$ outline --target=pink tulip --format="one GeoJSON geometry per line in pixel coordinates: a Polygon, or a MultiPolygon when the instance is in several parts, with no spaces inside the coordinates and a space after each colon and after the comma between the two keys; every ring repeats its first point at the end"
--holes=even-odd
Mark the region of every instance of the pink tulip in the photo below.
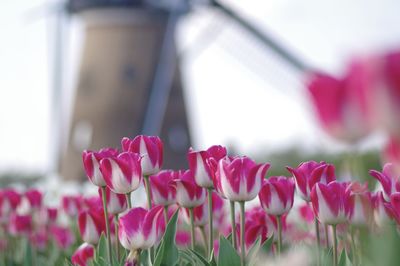
{"type": "Polygon", "coordinates": [[[311,224],[314,222],[314,215],[312,207],[307,202],[303,204],[298,208],[299,214],[301,219],[305,221],[306,223],[311,224]]]}
{"type": "Polygon", "coordinates": [[[318,117],[324,129],[332,136],[339,139],[353,142],[368,134],[370,130],[372,121],[371,98],[370,88],[374,82],[370,74],[369,65],[361,61],[357,61],[350,65],[347,74],[342,78],[337,78],[321,73],[314,73],[311,77],[307,85],[313,103],[318,117]]]}
{"type": "Polygon", "coordinates": [[[215,145],[204,151],[195,151],[191,148],[190,148],[187,156],[189,164],[190,170],[193,171],[195,180],[198,185],[205,188],[213,188],[213,181],[218,161],[225,157],[227,154],[226,148],[218,145],[219,146],[215,145]]]}
{"type": "Polygon", "coordinates": [[[29,215],[20,215],[13,213],[10,217],[9,226],[9,230],[12,235],[29,235],[29,234],[32,230],[32,217],[29,215]]]}
{"type": "Polygon", "coordinates": [[[24,197],[25,198],[27,199],[29,204],[30,210],[39,210],[42,205],[43,194],[38,190],[36,189],[30,189],[25,192],[24,197]]]}
{"type": "Polygon", "coordinates": [[[225,229],[227,221],[227,216],[225,208],[225,202],[216,192],[212,192],[212,206],[213,218],[214,220],[213,225],[214,229],[218,230],[225,229]]]}
{"type": "Polygon", "coordinates": [[[97,195],[92,196],[83,198],[83,202],[81,210],[86,211],[90,211],[103,212],[103,208],[102,199],[97,195]]]}
{"type": "Polygon", "coordinates": [[[104,179],[108,187],[114,192],[120,194],[126,194],[136,190],[139,186],[142,179],[142,170],[140,164],[141,158],[139,154],[135,153],[127,152],[123,152],[117,156],[105,158],[101,160],[100,165],[100,169],[104,177],[104,179]]]}
{"type": "Polygon", "coordinates": [[[395,167],[395,173],[399,175],[400,175],[400,138],[392,136],[388,140],[382,152],[382,159],[384,163],[392,163],[395,167]]]}
{"type": "Polygon", "coordinates": [[[375,221],[378,226],[383,226],[387,224],[391,219],[391,215],[390,211],[387,210],[387,206],[384,206],[388,204],[385,200],[382,191],[380,191],[373,194],[372,199],[374,210],[374,217],[375,221]]]}
{"type": "Polygon", "coordinates": [[[42,251],[46,249],[48,242],[48,233],[45,228],[41,228],[41,229],[35,231],[30,234],[29,239],[32,246],[36,248],[34,249],[40,250],[42,251]]]}
{"type": "Polygon", "coordinates": [[[191,208],[199,206],[203,204],[205,200],[206,196],[206,191],[204,188],[200,187],[195,183],[193,173],[191,170],[187,170],[182,172],[181,176],[177,179],[174,180],[176,188],[176,200],[179,205],[186,208],[191,208]]]}
{"type": "Polygon", "coordinates": [[[369,171],[370,175],[377,179],[380,183],[384,192],[383,195],[386,201],[390,201],[390,195],[394,193],[395,192],[399,192],[400,190],[400,182],[399,177],[396,173],[394,165],[390,163],[388,163],[384,165],[382,173],[375,170],[371,170],[369,171]]]}
{"type": "Polygon", "coordinates": [[[344,183],[340,183],[333,181],[328,184],[318,183],[314,186],[312,190],[310,195],[313,208],[315,214],[319,220],[321,222],[325,224],[334,225],[346,222],[350,214],[351,210],[351,190],[347,189],[347,185],[344,183]]]}
{"type": "Polygon", "coordinates": [[[79,213],[82,208],[83,200],[81,195],[63,195],[61,199],[62,208],[66,214],[70,216],[71,217],[76,217],[79,213]]]}
{"type": "Polygon", "coordinates": [[[149,179],[151,190],[151,195],[153,203],[156,205],[168,206],[175,203],[176,189],[174,180],[179,179],[177,178],[184,173],[181,171],[164,170],[149,177],[149,179]]]}
{"type": "Polygon", "coordinates": [[[218,162],[218,168],[215,176],[214,185],[221,196],[233,201],[249,201],[254,199],[258,194],[261,188],[262,182],[270,165],[269,163],[261,164],[256,164],[254,161],[247,157],[240,157],[230,158],[226,157],[218,162]]]}
{"type": "Polygon", "coordinates": [[[367,184],[361,185],[360,183],[354,182],[348,187],[351,191],[351,207],[349,217],[349,221],[352,225],[361,226],[366,226],[371,224],[373,220],[372,198],[371,194],[368,190],[367,184]]]}
{"type": "MultiPolygon", "coordinates": [[[[124,212],[127,208],[127,200],[125,195],[121,194],[117,194],[113,192],[107,187],[106,188],[106,201],[108,214],[115,215],[124,212]]],[[[98,189],[99,197],[100,198],[102,198],[102,189],[100,188],[98,189]]]]}
{"type": "MultiPolygon", "coordinates": [[[[256,207],[246,212],[245,233],[245,246],[247,251],[253,246],[258,237],[261,237],[261,243],[264,243],[268,238],[272,236],[273,232],[270,228],[271,222],[269,218],[266,214],[264,210],[258,207],[256,207]]],[[[239,235],[240,231],[239,226],[237,226],[238,232],[238,239],[240,239],[239,235]]]]}
{"type": "Polygon", "coordinates": [[[86,266],[90,265],[89,263],[94,257],[94,247],[91,245],[87,243],[83,243],[82,245],[77,248],[77,249],[73,254],[71,258],[71,261],[73,265],[78,266],[86,266]]]}
{"type": "Polygon", "coordinates": [[[181,247],[186,247],[190,245],[190,241],[191,241],[189,232],[181,230],[178,230],[176,234],[175,241],[176,239],[176,244],[181,247]]]}
{"type": "MultiPolygon", "coordinates": [[[[204,226],[207,224],[208,224],[208,204],[206,203],[204,203],[201,205],[193,208],[194,224],[195,227],[199,227],[204,226]]],[[[184,211],[184,216],[188,224],[190,223],[190,216],[189,209],[186,208],[182,210],[184,211]]]]}
{"type": "Polygon", "coordinates": [[[78,218],[78,222],[80,234],[82,239],[86,242],[95,245],[97,244],[99,240],[102,233],[103,232],[105,232],[105,224],[104,213],[100,211],[83,211],[79,214],[78,218]]]}
{"type": "Polygon", "coordinates": [[[8,217],[11,212],[12,211],[16,209],[19,204],[21,200],[21,196],[19,193],[12,189],[2,189],[4,190],[0,190],[0,218],[3,219],[8,218],[8,217]]]}
{"type": "Polygon", "coordinates": [[[54,225],[55,226],[50,227],[50,232],[55,242],[59,249],[66,250],[74,243],[75,240],[73,232],[68,228],[66,227],[62,227],[54,225]]]}
{"type": "Polygon", "coordinates": [[[148,136],[140,135],[131,140],[128,138],[123,138],[121,143],[123,151],[127,151],[131,152],[138,153],[143,157],[141,161],[142,171],[143,171],[143,175],[148,176],[159,172],[162,166],[163,162],[163,144],[159,137],[153,136],[148,136]]]}
{"type": "Polygon", "coordinates": [[[259,193],[259,199],[262,207],[267,213],[272,215],[279,216],[289,212],[293,205],[294,199],[295,184],[293,179],[282,176],[272,177],[264,181],[261,189],[259,193]]]}
{"type": "Polygon", "coordinates": [[[314,161],[302,162],[297,168],[287,167],[287,170],[292,174],[295,179],[298,191],[301,198],[308,202],[310,201],[310,193],[312,188],[317,182],[321,182],[326,184],[332,181],[336,180],[334,169],[333,165],[322,162],[318,163],[314,161]]]}
{"type": "Polygon", "coordinates": [[[394,192],[390,197],[390,203],[384,203],[386,210],[390,217],[396,221],[399,226],[400,224],[400,192],[394,192]]]}
{"type": "Polygon", "coordinates": [[[104,158],[110,157],[114,157],[118,155],[118,151],[116,149],[110,148],[103,148],[105,149],[101,149],[99,152],[89,151],[84,151],[82,154],[83,163],[86,174],[90,181],[95,185],[101,187],[106,186],[106,183],[104,179],[103,175],[100,171],[99,166],[100,168],[100,161],[104,158]]]}
{"type": "Polygon", "coordinates": [[[156,244],[158,230],[160,230],[160,224],[159,219],[161,216],[162,210],[162,206],[157,206],[148,211],[143,208],[134,208],[119,218],[119,240],[122,246],[126,249],[130,251],[143,250],[148,249],[156,244]]]}

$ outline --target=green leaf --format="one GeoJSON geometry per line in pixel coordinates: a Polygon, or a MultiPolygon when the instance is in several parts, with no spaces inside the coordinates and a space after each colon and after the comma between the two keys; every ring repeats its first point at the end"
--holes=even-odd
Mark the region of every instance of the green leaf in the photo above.
{"type": "Polygon", "coordinates": [[[32,252],[32,248],[29,242],[27,240],[26,245],[24,261],[23,265],[26,266],[30,266],[32,263],[33,259],[32,252]]]}
{"type": "Polygon", "coordinates": [[[73,266],[72,262],[67,258],[65,258],[64,262],[64,266],[73,266]]]}
{"type": "Polygon", "coordinates": [[[190,249],[186,249],[188,250],[181,250],[179,253],[185,261],[189,262],[190,265],[203,266],[209,266],[209,264],[205,258],[195,251],[190,249]]]}
{"type": "Polygon", "coordinates": [[[222,236],[221,235],[219,242],[220,243],[218,261],[218,266],[240,266],[240,257],[227,239],[222,236]]]}
{"type": "Polygon", "coordinates": [[[211,254],[211,260],[209,261],[209,265],[212,266],[217,266],[216,259],[215,261],[214,249],[212,249],[211,254]]]}
{"type": "Polygon", "coordinates": [[[273,235],[263,243],[261,247],[261,250],[266,253],[269,253],[271,249],[274,239],[274,235],[273,235]]]}
{"type": "Polygon", "coordinates": [[[106,238],[104,234],[102,234],[99,240],[99,241],[96,252],[95,260],[97,265],[108,265],[106,264],[108,263],[104,264],[104,262],[107,262],[107,251],[107,242],[106,238]]]}
{"type": "Polygon", "coordinates": [[[177,264],[179,257],[179,252],[176,246],[175,240],[176,232],[176,226],[179,209],[178,209],[170,220],[167,225],[166,230],[162,239],[156,255],[156,257],[153,266],[172,266],[177,264]]]}
{"type": "Polygon", "coordinates": [[[254,243],[248,252],[246,259],[250,266],[251,265],[252,265],[251,261],[253,261],[255,257],[256,257],[258,252],[260,248],[261,236],[259,236],[254,243]]]}

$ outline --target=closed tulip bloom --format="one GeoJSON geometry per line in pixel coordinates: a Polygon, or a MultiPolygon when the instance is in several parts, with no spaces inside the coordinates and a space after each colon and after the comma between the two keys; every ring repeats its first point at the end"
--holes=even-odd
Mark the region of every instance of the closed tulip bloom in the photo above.
{"type": "MultiPolygon", "coordinates": [[[[204,203],[201,205],[193,208],[194,220],[194,226],[198,227],[205,226],[208,222],[208,204],[206,203],[204,203]]],[[[187,223],[190,223],[190,216],[189,209],[186,208],[182,211],[184,211],[184,216],[186,220],[187,223]]]]}
{"type": "Polygon", "coordinates": [[[140,135],[131,140],[126,137],[122,139],[121,143],[123,151],[127,151],[131,152],[138,153],[143,157],[141,163],[143,174],[146,176],[154,174],[160,171],[163,163],[163,144],[160,138],[156,136],[148,136],[140,135]]]}
{"type": "Polygon", "coordinates": [[[43,251],[46,249],[48,242],[48,233],[46,229],[45,228],[41,228],[38,230],[36,230],[30,234],[29,239],[31,244],[34,248],[38,250],[43,251]]]}
{"type": "Polygon", "coordinates": [[[110,148],[104,148],[97,152],[93,151],[83,151],[82,156],[83,163],[86,174],[88,178],[93,184],[97,186],[102,187],[106,186],[106,183],[102,174],[99,168],[100,166],[100,161],[104,158],[117,156],[118,152],[116,149],[110,148]]]}
{"type": "Polygon", "coordinates": [[[300,217],[303,220],[307,223],[310,224],[314,221],[314,215],[312,207],[307,202],[303,204],[298,208],[298,209],[300,217]]]}
{"type": "Polygon", "coordinates": [[[383,162],[388,163],[392,163],[395,167],[395,171],[399,176],[400,174],[400,138],[392,136],[388,140],[382,152],[382,158],[383,162]]]}
{"type": "Polygon", "coordinates": [[[82,209],[83,199],[81,195],[63,195],[61,199],[61,202],[62,208],[67,215],[71,217],[76,217],[82,209]]]}
{"type": "Polygon", "coordinates": [[[355,182],[350,185],[349,189],[351,190],[351,206],[349,218],[349,222],[353,225],[358,226],[363,226],[370,225],[373,220],[373,214],[372,197],[370,191],[369,192],[367,184],[363,185],[359,183],[355,182]]]}
{"type": "Polygon", "coordinates": [[[258,194],[261,188],[262,182],[270,165],[269,163],[257,164],[254,161],[247,157],[240,157],[230,158],[226,157],[219,161],[214,184],[220,195],[232,201],[249,201],[254,199],[258,194]]]}
{"type": "Polygon", "coordinates": [[[347,184],[334,181],[326,185],[322,183],[317,183],[313,188],[311,192],[311,201],[315,215],[316,215],[319,221],[325,224],[334,225],[346,222],[350,214],[351,210],[351,190],[347,188],[347,184]]]}
{"type": "Polygon", "coordinates": [[[4,190],[0,190],[0,216],[1,220],[8,218],[8,217],[11,212],[12,211],[16,209],[19,204],[21,200],[21,196],[19,193],[12,189],[2,189],[4,190]]]}
{"type": "MultiPolygon", "coordinates": [[[[106,201],[108,213],[109,214],[115,215],[124,212],[127,208],[127,200],[125,195],[123,194],[119,194],[115,193],[112,191],[107,187],[106,188],[106,201]]],[[[98,191],[100,199],[101,197],[102,199],[102,191],[99,187],[98,191]]]]}
{"type": "Polygon", "coordinates": [[[392,163],[388,163],[384,165],[382,173],[375,170],[371,170],[369,171],[370,175],[377,179],[380,183],[382,187],[384,193],[383,194],[386,201],[390,201],[390,195],[396,192],[400,192],[400,184],[399,177],[396,173],[394,165],[392,163]]]}
{"type": "Polygon", "coordinates": [[[102,212],[94,211],[83,211],[79,214],[78,218],[78,222],[80,234],[82,239],[86,242],[95,245],[97,244],[99,240],[102,233],[103,232],[105,232],[105,221],[104,216],[102,212]]]}
{"type": "Polygon", "coordinates": [[[36,189],[30,189],[25,192],[24,197],[25,198],[29,201],[27,201],[29,204],[30,210],[38,210],[42,205],[43,193],[36,189]]]}
{"type": "Polygon", "coordinates": [[[384,205],[389,204],[385,201],[382,190],[373,194],[372,199],[374,210],[374,218],[377,225],[382,227],[382,226],[386,225],[390,220],[391,222],[391,215],[388,211],[386,206],[384,205]]]}
{"type": "Polygon", "coordinates": [[[288,171],[292,174],[295,180],[298,191],[301,198],[308,202],[310,201],[310,193],[313,186],[318,182],[324,183],[326,184],[332,181],[336,180],[335,173],[333,165],[322,162],[318,163],[314,161],[302,162],[297,168],[287,167],[288,171]]]}
{"type": "Polygon", "coordinates": [[[191,170],[187,170],[182,172],[181,176],[175,180],[176,192],[176,200],[179,205],[186,208],[191,208],[199,206],[204,203],[206,196],[206,190],[196,184],[194,180],[193,173],[191,170]]]}
{"type": "Polygon", "coordinates": [[[65,250],[67,249],[74,243],[75,239],[73,232],[70,229],[66,227],[57,226],[53,225],[55,226],[50,227],[50,232],[56,244],[60,249],[65,250]]]}
{"type": "Polygon", "coordinates": [[[100,168],[103,175],[106,183],[109,188],[114,192],[120,194],[126,194],[136,190],[139,186],[142,179],[142,170],[140,164],[141,158],[139,154],[130,152],[123,152],[117,156],[105,158],[101,160],[100,164],[100,168]]]}
{"type": "MultiPolygon", "coordinates": [[[[261,244],[265,242],[268,238],[272,236],[273,232],[269,227],[270,227],[271,222],[266,214],[264,210],[258,207],[256,207],[246,212],[246,216],[245,237],[245,245],[247,251],[253,246],[257,238],[261,237],[261,244]]],[[[239,228],[239,226],[236,227],[239,228]]]]}
{"type": "Polygon", "coordinates": [[[269,214],[277,216],[280,216],[288,212],[292,208],[294,200],[295,183],[294,183],[293,179],[282,176],[278,176],[276,177],[271,177],[263,182],[262,188],[259,193],[259,198],[262,208],[269,214]]]}
{"type": "Polygon", "coordinates": [[[119,240],[122,246],[129,251],[144,250],[148,249],[156,244],[157,238],[157,234],[161,224],[159,221],[160,215],[162,212],[162,206],[157,206],[149,210],[142,208],[133,208],[127,213],[120,217],[119,222],[119,240]]]}
{"type": "Polygon", "coordinates": [[[391,218],[395,220],[398,225],[400,225],[400,192],[394,192],[390,197],[390,202],[385,202],[384,205],[385,207],[387,212],[391,218]]]}
{"type": "Polygon", "coordinates": [[[218,145],[215,145],[204,151],[195,151],[191,148],[190,148],[187,156],[190,170],[193,171],[195,180],[198,185],[205,188],[213,188],[213,177],[215,173],[217,166],[218,161],[225,157],[227,154],[226,148],[218,145]]]}
{"type": "Polygon", "coordinates": [[[72,264],[76,266],[86,266],[90,265],[89,263],[94,257],[94,248],[91,244],[85,243],[83,243],[83,244],[79,246],[72,256],[71,259],[72,264]]]}
{"type": "Polygon", "coordinates": [[[184,172],[180,171],[164,170],[156,174],[149,177],[149,179],[151,190],[151,195],[153,203],[156,205],[168,206],[175,203],[176,190],[175,181],[184,172]]]}
{"type": "Polygon", "coordinates": [[[30,215],[19,215],[15,213],[14,213],[10,215],[9,226],[9,232],[13,235],[28,235],[32,230],[33,223],[32,220],[32,216],[30,215]]]}

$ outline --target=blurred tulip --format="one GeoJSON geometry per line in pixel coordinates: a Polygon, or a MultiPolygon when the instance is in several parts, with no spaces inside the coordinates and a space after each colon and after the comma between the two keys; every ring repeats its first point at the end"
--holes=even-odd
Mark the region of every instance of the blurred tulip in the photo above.
{"type": "Polygon", "coordinates": [[[390,197],[390,202],[385,202],[384,205],[387,212],[391,218],[395,220],[398,225],[400,225],[400,192],[394,192],[390,197]]]}
{"type": "Polygon", "coordinates": [[[370,169],[369,174],[379,181],[382,187],[383,191],[383,195],[386,201],[390,201],[390,195],[394,193],[395,192],[399,192],[400,190],[400,184],[399,177],[396,173],[394,165],[391,163],[386,163],[383,168],[383,172],[379,172],[375,170],[371,170],[370,169]]]}
{"type": "MultiPolygon", "coordinates": [[[[199,227],[206,226],[204,225],[208,224],[208,204],[206,203],[204,203],[201,205],[193,208],[194,220],[194,226],[199,227]]],[[[184,216],[188,224],[190,223],[190,217],[189,209],[186,208],[182,210],[184,214],[184,216]]]]}
{"type": "Polygon", "coordinates": [[[118,151],[116,149],[110,148],[103,148],[105,149],[101,149],[99,152],[89,151],[83,151],[82,156],[83,163],[86,174],[90,181],[95,185],[101,187],[106,186],[106,183],[102,174],[99,168],[100,166],[100,161],[104,158],[110,157],[114,157],[118,155],[118,151]]]}
{"type": "Polygon", "coordinates": [[[24,199],[25,197],[28,201],[30,210],[37,210],[41,208],[42,205],[43,193],[36,189],[28,189],[24,194],[24,199]]]}
{"type": "MultiPolygon", "coordinates": [[[[261,237],[261,245],[270,237],[272,236],[273,232],[269,227],[270,221],[264,210],[259,207],[256,207],[246,212],[245,238],[246,252],[253,246],[257,238],[261,237]]],[[[237,233],[239,237],[239,229],[237,233]]],[[[239,226],[236,227],[239,228],[239,226]]]]}
{"type": "Polygon", "coordinates": [[[333,165],[322,162],[318,163],[314,161],[304,162],[299,164],[297,168],[286,167],[288,171],[292,174],[295,179],[298,191],[301,198],[308,202],[310,201],[310,193],[313,186],[318,182],[326,184],[332,181],[336,180],[334,169],[333,165]]]}
{"type": "Polygon", "coordinates": [[[400,137],[396,137],[392,136],[388,140],[382,152],[382,159],[385,164],[388,163],[392,163],[394,166],[395,173],[400,176],[400,137]]]}
{"type": "Polygon", "coordinates": [[[180,175],[183,174],[183,171],[164,170],[154,175],[151,175],[149,178],[151,189],[151,195],[153,203],[156,205],[168,206],[175,203],[176,189],[174,180],[179,178],[180,175]]]}
{"type": "Polygon", "coordinates": [[[30,242],[33,247],[35,247],[35,249],[40,250],[42,251],[46,249],[48,242],[48,233],[46,229],[44,228],[42,228],[31,233],[31,234],[29,237],[30,242]]]}
{"type": "Polygon", "coordinates": [[[277,176],[275,177],[270,177],[269,179],[263,180],[263,184],[261,189],[259,193],[259,199],[262,207],[267,213],[272,215],[279,216],[289,212],[293,205],[294,199],[295,184],[292,178],[287,178],[283,176],[277,176]]]}
{"type": "Polygon", "coordinates": [[[95,245],[97,244],[99,240],[102,233],[104,232],[105,234],[105,221],[104,217],[103,212],[95,211],[83,211],[79,214],[78,219],[79,231],[82,239],[86,242],[95,245]]]}
{"type": "Polygon", "coordinates": [[[215,186],[220,195],[232,201],[249,201],[254,199],[258,194],[261,188],[262,181],[265,177],[266,173],[270,166],[268,163],[262,164],[256,164],[254,161],[247,157],[240,157],[230,158],[226,157],[219,161],[214,183],[215,186]]]}
{"type": "Polygon", "coordinates": [[[3,189],[1,190],[0,191],[0,220],[6,219],[12,211],[16,209],[19,204],[21,200],[21,196],[19,193],[12,189],[3,189]]]}
{"type": "Polygon", "coordinates": [[[13,235],[29,235],[29,234],[32,230],[32,219],[31,215],[19,215],[14,213],[10,215],[9,226],[9,232],[13,235]]]}
{"type": "Polygon", "coordinates": [[[83,200],[81,195],[63,195],[61,199],[61,201],[62,207],[65,213],[71,217],[76,217],[79,213],[82,208],[83,200]]]}
{"type": "MultiPolygon", "coordinates": [[[[125,195],[121,194],[117,194],[112,191],[107,187],[106,188],[106,201],[108,214],[115,215],[124,212],[127,208],[127,200],[125,195]]],[[[102,198],[102,192],[101,188],[98,189],[99,197],[100,198],[102,198]]]]}
{"type": "Polygon", "coordinates": [[[387,224],[391,219],[391,215],[388,211],[385,205],[388,203],[384,200],[383,192],[381,191],[380,191],[373,194],[372,199],[373,204],[374,208],[374,216],[376,224],[381,227],[387,224]]]}
{"type": "Polygon", "coordinates": [[[299,214],[301,219],[305,221],[305,222],[310,224],[314,222],[314,215],[312,207],[311,207],[308,202],[304,203],[298,208],[299,214]]]}
{"type": "Polygon", "coordinates": [[[74,242],[75,240],[73,232],[69,229],[70,228],[57,226],[53,225],[55,226],[50,227],[50,232],[58,247],[59,248],[63,250],[67,250],[74,242]]]}
{"type": "Polygon", "coordinates": [[[351,210],[351,190],[347,188],[346,183],[339,183],[334,181],[326,185],[322,183],[317,183],[313,188],[311,192],[311,200],[314,212],[320,222],[326,224],[330,225],[334,225],[346,222],[350,214],[351,210]]]}
{"type": "Polygon", "coordinates": [[[77,249],[73,254],[71,258],[71,261],[73,265],[78,266],[86,266],[90,265],[89,263],[94,257],[94,252],[95,250],[93,246],[87,243],[83,243],[82,245],[77,248],[77,249]]]}
{"type": "Polygon", "coordinates": [[[176,200],[179,205],[186,208],[191,208],[199,206],[204,203],[206,195],[206,191],[204,188],[200,187],[196,184],[194,180],[193,173],[191,170],[187,170],[182,172],[181,176],[177,179],[174,180],[176,188],[176,200]]]}
{"type": "Polygon", "coordinates": [[[100,168],[103,175],[106,183],[109,188],[114,192],[120,194],[126,194],[136,190],[139,186],[142,179],[142,172],[140,164],[141,158],[139,154],[135,153],[127,152],[123,152],[117,156],[105,158],[101,160],[100,164],[100,168]]]}
{"type": "Polygon", "coordinates": [[[191,148],[190,148],[187,156],[189,164],[190,170],[194,173],[194,177],[197,184],[198,185],[205,188],[213,188],[213,179],[217,166],[218,161],[225,157],[227,154],[226,148],[218,145],[215,145],[204,151],[195,151],[191,148]]]}
{"type": "Polygon", "coordinates": [[[162,206],[157,206],[148,211],[148,210],[141,208],[133,208],[127,213],[123,215],[119,218],[119,240],[122,246],[129,251],[144,250],[148,249],[156,244],[158,230],[160,230],[161,223],[159,221],[162,211],[162,206]]]}
{"type": "Polygon", "coordinates": [[[131,140],[128,138],[123,138],[121,142],[123,151],[127,151],[137,153],[142,156],[141,164],[143,175],[148,176],[159,172],[162,166],[163,162],[163,144],[160,138],[155,136],[148,136],[140,135],[131,140]]]}
{"type": "Polygon", "coordinates": [[[349,217],[349,221],[352,225],[359,226],[367,226],[372,224],[373,218],[372,197],[370,191],[369,192],[367,184],[363,185],[357,182],[355,182],[350,185],[349,189],[351,190],[351,196],[350,194],[351,199],[350,203],[351,205],[349,217]]]}

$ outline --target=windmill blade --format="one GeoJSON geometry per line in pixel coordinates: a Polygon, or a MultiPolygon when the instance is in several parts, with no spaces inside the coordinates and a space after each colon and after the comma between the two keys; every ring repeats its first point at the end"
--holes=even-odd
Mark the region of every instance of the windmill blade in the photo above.
{"type": "Polygon", "coordinates": [[[292,53],[286,49],[275,40],[266,34],[235,11],[231,8],[221,3],[217,0],[210,0],[213,6],[221,11],[226,15],[236,22],[242,27],[249,32],[262,43],[268,48],[272,50],[283,59],[296,69],[301,72],[307,72],[310,68],[306,63],[292,53]]]}

